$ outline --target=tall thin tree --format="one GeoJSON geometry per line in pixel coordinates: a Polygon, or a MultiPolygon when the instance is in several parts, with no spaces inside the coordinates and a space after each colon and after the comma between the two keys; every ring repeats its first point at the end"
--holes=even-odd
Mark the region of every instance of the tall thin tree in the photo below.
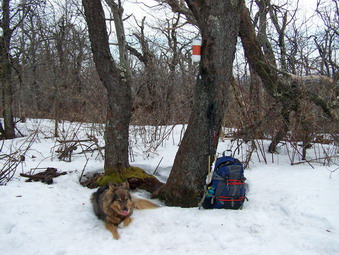
{"type": "Polygon", "coordinates": [[[15,129],[13,117],[13,110],[12,106],[13,100],[13,93],[11,75],[12,68],[11,65],[11,61],[10,50],[11,40],[14,30],[11,26],[10,7],[10,0],[2,0],[2,18],[0,21],[2,31],[2,35],[0,37],[0,81],[2,96],[2,113],[4,120],[4,126],[2,130],[3,134],[1,134],[5,139],[10,139],[15,137],[15,129]]]}

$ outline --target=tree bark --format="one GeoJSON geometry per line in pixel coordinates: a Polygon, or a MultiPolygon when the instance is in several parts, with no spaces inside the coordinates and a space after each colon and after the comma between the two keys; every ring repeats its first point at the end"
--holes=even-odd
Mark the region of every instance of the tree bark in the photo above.
{"type": "Polygon", "coordinates": [[[107,117],[105,133],[105,141],[106,145],[105,156],[105,173],[109,174],[113,172],[121,174],[125,169],[129,167],[128,152],[128,138],[129,126],[131,115],[131,88],[129,82],[127,69],[120,65],[116,64],[110,52],[108,36],[105,21],[104,11],[100,0],[82,0],[85,11],[86,20],[88,25],[89,35],[91,43],[94,61],[101,81],[106,88],[108,93],[108,102],[107,117]]]}
{"type": "Polygon", "coordinates": [[[117,4],[111,0],[106,0],[114,15],[119,47],[120,59],[119,65],[115,62],[110,52],[108,35],[105,20],[104,11],[100,0],[82,0],[85,11],[85,16],[88,27],[89,33],[95,65],[101,81],[106,88],[108,93],[108,105],[105,132],[105,161],[104,165],[105,173],[96,181],[98,185],[102,186],[110,182],[116,182],[120,183],[127,180],[132,180],[133,184],[138,185],[142,188],[150,189],[150,186],[157,187],[163,185],[156,178],[146,173],[142,169],[130,166],[128,157],[129,137],[129,127],[131,116],[132,105],[131,90],[131,78],[129,65],[127,55],[127,50],[122,19],[122,8],[121,3],[117,4]]]}
{"type": "Polygon", "coordinates": [[[0,22],[2,30],[2,35],[0,38],[0,82],[2,94],[2,101],[4,124],[4,135],[5,139],[10,139],[15,138],[15,127],[13,117],[13,107],[12,109],[13,96],[11,76],[11,69],[12,71],[10,56],[10,47],[11,39],[13,31],[10,27],[10,0],[3,0],[2,3],[2,19],[0,22]]]}
{"type": "Polygon", "coordinates": [[[240,21],[240,9],[242,1],[222,0],[224,1],[210,1],[186,0],[187,5],[193,14],[201,31],[202,39],[202,58],[199,69],[199,74],[196,81],[193,110],[189,120],[188,126],[181,144],[177,153],[171,173],[166,184],[154,194],[164,200],[166,204],[174,206],[191,207],[197,206],[202,196],[206,177],[212,162],[208,159],[214,156],[216,149],[222,121],[226,106],[228,89],[232,78],[232,68],[236,47],[236,43],[240,21]]]}

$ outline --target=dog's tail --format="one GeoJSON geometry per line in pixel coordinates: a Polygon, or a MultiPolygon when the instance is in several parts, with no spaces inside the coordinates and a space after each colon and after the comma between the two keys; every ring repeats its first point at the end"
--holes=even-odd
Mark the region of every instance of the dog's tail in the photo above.
{"type": "Polygon", "coordinates": [[[151,209],[158,208],[159,206],[155,204],[150,201],[145,199],[141,199],[133,197],[132,200],[134,203],[134,208],[139,210],[144,209],[151,209]]]}

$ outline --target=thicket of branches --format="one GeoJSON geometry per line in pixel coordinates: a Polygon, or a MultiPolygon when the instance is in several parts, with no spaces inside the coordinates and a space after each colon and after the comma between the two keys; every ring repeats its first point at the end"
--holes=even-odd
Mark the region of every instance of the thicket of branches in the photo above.
{"type": "MultiPolygon", "coordinates": [[[[304,94],[296,95],[298,104],[285,108],[265,88],[259,76],[246,61],[239,41],[236,64],[234,68],[234,79],[229,94],[228,110],[225,116],[225,126],[237,129],[234,136],[248,141],[259,138],[272,139],[276,138],[280,126],[285,128],[284,139],[301,142],[306,151],[311,142],[338,142],[338,126],[337,117],[330,118],[329,114],[336,115],[339,94],[338,81],[339,10],[337,0],[319,1],[312,18],[303,19],[303,11],[289,1],[252,0],[247,2],[262,51],[269,57],[271,66],[279,70],[279,75],[288,77],[288,82],[305,77],[299,84],[298,93],[303,91],[303,86],[326,101],[330,107],[330,113],[316,104],[304,99],[304,94]]],[[[13,96],[13,113],[16,118],[23,119],[27,117],[55,119],[57,124],[60,119],[88,122],[104,122],[106,114],[106,92],[99,79],[92,60],[89,42],[80,1],[60,1],[52,6],[47,1],[26,1],[27,6],[16,5],[14,0],[11,5],[10,22],[12,33],[9,56],[11,68],[11,80],[13,96]]],[[[197,64],[192,64],[190,51],[192,40],[199,35],[194,25],[185,14],[168,12],[166,17],[161,16],[155,19],[148,17],[138,20],[133,16],[133,12],[125,9],[126,16],[128,49],[131,56],[132,78],[133,112],[132,123],[139,125],[159,125],[187,123],[191,110],[193,88],[197,72],[197,64]]],[[[150,10],[150,14],[167,8],[162,4],[150,10]]],[[[112,27],[112,51],[115,51],[114,29],[112,27]]],[[[5,9],[1,9],[1,25],[4,25],[5,9]]],[[[0,124],[0,135],[4,135],[2,123],[0,124]]],[[[3,88],[0,97],[5,98],[3,88]]],[[[109,28],[111,20],[107,20],[109,28]]]]}

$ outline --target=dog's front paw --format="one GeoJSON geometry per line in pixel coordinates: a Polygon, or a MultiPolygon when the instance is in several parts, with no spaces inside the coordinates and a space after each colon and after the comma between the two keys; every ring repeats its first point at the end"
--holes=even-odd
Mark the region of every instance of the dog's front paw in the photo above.
{"type": "Polygon", "coordinates": [[[115,240],[119,240],[120,239],[120,235],[116,232],[117,233],[112,233],[113,237],[115,240]]]}
{"type": "Polygon", "coordinates": [[[112,233],[114,239],[119,240],[120,237],[117,230],[117,226],[113,225],[115,224],[105,223],[106,228],[112,233]]]}
{"type": "Polygon", "coordinates": [[[128,226],[132,221],[133,219],[131,217],[127,217],[127,218],[122,221],[124,222],[122,222],[124,227],[128,226]]]}

